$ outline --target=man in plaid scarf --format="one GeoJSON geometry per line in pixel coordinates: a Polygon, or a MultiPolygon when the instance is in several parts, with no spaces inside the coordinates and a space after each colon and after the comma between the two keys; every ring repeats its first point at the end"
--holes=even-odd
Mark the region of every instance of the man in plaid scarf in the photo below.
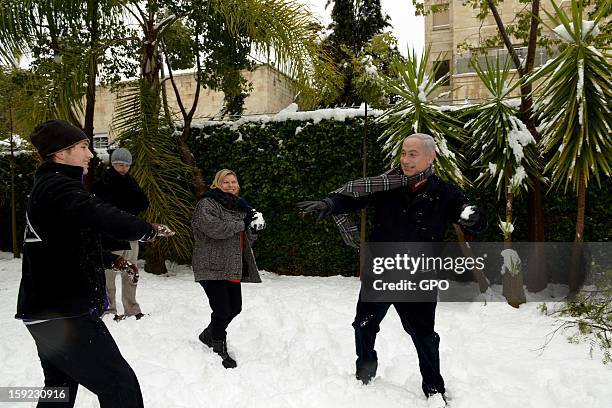
{"type": "MultiPolygon", "coordinates": [[[[429,135],[417,133],[407,137],[402,144],[400,164],[379,176],[361,179],[349,182],[320,201],[306,201],[298,203],[298,208],[305,212],[318,213],[318,220],[331,215],[339,229],[345,243],[358,248],[359,236],[357,226],[347,214],[366,207],[375,207],[375,216],[368,242],[441,242],[450,223],[458,223],[467,234],[475,234],[484,231],[487,225],[484,215],[480,209],[470,203],[455,185],[441,180],[433,174],[433,165],[436,155],[434,138],[429,135]]],[[[434,330],[436,302],[363,302],[361,294],[357,303],[355,319],[353,323],[357,355],[356,366],[356,378],[367,385],[377,373],[377,355],[374,346],[380,323],[391,305],[395,307],[405,330],[411,337],[417,352],[422,379],[422,388],[430,407],[445,407],[445,385],[440,372],[439,353],[439,336],[434,330]]]]}

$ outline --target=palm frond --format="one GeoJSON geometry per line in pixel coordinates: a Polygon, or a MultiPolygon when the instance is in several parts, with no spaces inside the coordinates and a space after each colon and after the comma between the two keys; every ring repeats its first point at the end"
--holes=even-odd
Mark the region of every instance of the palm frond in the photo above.
{"type": "Polygon", "coordinates": [[[538,95],[535,106],[538,119],[544,123],[541,144],[544,153],[552,153],[552,158],[543,170],[545,174],[550,174],[553,187],[563,185],[565,191],[571,185],[576,192],[583,177],[587,184],[593,175],[599,185],[602,173],[609,177],[612,172],[612,116],[610,110],[610,102],[612,98],[612,79],[609,61],[612,57],[609,49],[597,50],[594,45],[594,39],[602,13],[592,22],[582,22],[582,1],[572,0],[571,17],[552,1],[556,13],[550,16],[553,23],[557,23],[564,28],[563,37],[566,41],[565,47],[559,55],[532,75],[528,80],[534,84],[534,94],[538,95]]]}
{"type": "Polygon", "coordinates": [[[190,221],[193,210],[195,199],[187,187],[191,169],[181,161],[176,149],[176,139],[171,127],[164,123],[163,117],[158,118],[159,127],[151,126],[147,114],[158,108],[158,104],[149,93],[143,90],[143,80],[138,80],[131,83],[122,90],[118,97],[117,106],[113,120],[113,131],[117,133],[122,144],[128,147],[134,157],[130,173],[142,187],[151,204],[145,214],[145,219],[151,222],[166,224],[177,233],[173,238],[153,241],[153,246],[164,254],[181,259],[190,259],[192,244],[190,221]]]}

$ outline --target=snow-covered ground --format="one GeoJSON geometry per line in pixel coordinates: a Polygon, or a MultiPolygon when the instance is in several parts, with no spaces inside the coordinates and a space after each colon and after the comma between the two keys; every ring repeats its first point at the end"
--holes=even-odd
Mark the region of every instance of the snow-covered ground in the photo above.
{"type": "MultiPolygon", "coordinates": [[[[142,273],[138,291],[138,300],[147,316],[138,322],[133,318],[116,323],[106,315],[105,320],[121,350],[139,378],[146,407],[229,407],[233,408],[250,407],[351,407],[427,407],[422,395],[416,353],[392,308],[383,323],[377,341],[379,360],[378,376],[369,386],[363,386],[354,379],[354,348],[352,322],[359,283],[356,278],[336,277],[289,277],[263,272],[263,284],[243,284],[243,313],[229,326],[228,335],[230,352],[236,357],[239,367],[233,370],[224,370],[218,357],[198,341],[197,336],[209,319],[210,310],[201,287],[194,282],[189,267],[173,266],[169,277],[142,273]]],[[[588,344],[569,344],[563,335],[555,336],[546,349],[540,351],[555,322],[537,311],[537,302],[524,305],[518,311],[503,303],[439,303],[437,311],[437,331],[441,337],[441,364],[452,408],[582,408],[612,407],[612,367],[603,365],[597,352],[590,358],[588,344]]],[[[13,319],[20,274],[20,261],[11,259],[11,254],[0,253],[0,386],[40,386],[43,378],[33,341],[22,323],[13,319]]],[[[98,407],[97,398],[80,386],[76,407],[98,407]]],[[[33,406],[29,403],[16,403],[17,408],[33,406]]]]}

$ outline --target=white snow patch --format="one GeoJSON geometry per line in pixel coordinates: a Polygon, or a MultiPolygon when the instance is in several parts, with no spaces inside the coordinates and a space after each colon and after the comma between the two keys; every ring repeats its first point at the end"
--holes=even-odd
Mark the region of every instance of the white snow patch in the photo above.
{"type": "Polygon", "coordinates": [[[510,184],[515,188],[522,186],[524,182],[527,177],[527,175],[523,166],[521,165],[516,169],[516,173],[511,177],[510,184]]]}
{"type": "Polygon", "coordinates": [[[497,164],[495,163],[489,162],[488,164],[488,168],[491,174],[494,175],[496,174],[497,170],[497,164]]]}
{"type": "Polygon", "coordinates": [[[521,260],[518,254],[515,250],[511,249],[506,249],[500,252],[503,258],[503,264],[501,268],[501,273],[502,275],[507,272],[514,276],[521,272],[521,260]]]}
{"type": "MultiPolygon", "coordinates": [[[[262,284],[242,284],[243,311],[230,325],[228,331],[229,352],[238,362],[237,369],[225,370],[217,356],[196,338],[209,320],[211,310],[202,288],[194,282],[191,267],[168,264],[170,274],[161,276],[141,272],[137,298],[146,316],[140,320],[129,318],[116,324],[109,315],[104,320],[122,354],[138,376],[146,408],[191,408],[205,406],[219,408],[271,408],[304,407],[365,408],[373,406],[391,408],[428,406],[422,392],[416,353],[396,314],[390,311],[382,323],[375,342],[379,358],[378,375],[369,386],[363,386],[354,377],[354,332],[351,326],[360,285],[359,278],[334,276],[327,277],[282,276],[262,271],[262,284]]],[[[453,398],[452,405],[458,408],[510,408],[523,407],[556,408],[612,406],[609,367],[602,364],[597,348],[590,357],[588,343],[570,344],[562,333],[552,338],[545,349],[540,350],[556,324],[554,318],[541,314],[536,306],[544,300],[550,308],[562,299],[550,297],[556,287],[538,294],[526,293],[528,302],[517,309],[508,306],[500,296],[501,286],[495,285],[490,289],[489,302],[437,303],[435,331],[440,335],[440,358],[444,379],[453,398]]],[[[0,252],[0,360],[3,366],[0,375],[1,386],[42,386],[43,378],[35,344],[22,322],[14,319],[22,261],[0,252]]],[[[75,407],[99,407],[96,396],[80,386],[75,407]]],[[[21,403],[14,406],[32,407],[33,403],[21,403]]]]}
{"type": "MultiPolygon", "coordinates": [[[[581,30],[581,39],[584,40],[588,35],[595,36],[599,35],[600,31],[598,27],[594,21],[587,21],[583,20],[581,30]]],[[[563,24],[561,24],[556,27],[553,30],[561,39],[567,42],[575,42],[572,36],[563,24]]],[[[569,23],[569,26],[572,31],[574,31],[573,23],[569,23]]]]}
{"type": "Polygon", "coordinates": [[[523,148],[531,143],[535,144],[535,140],[523,122],[519,119],[511,115],[509,118],[512,128],[508,135],[508,143],[512,150],[516,161],[519,165],[524,157],[523,148]]]}

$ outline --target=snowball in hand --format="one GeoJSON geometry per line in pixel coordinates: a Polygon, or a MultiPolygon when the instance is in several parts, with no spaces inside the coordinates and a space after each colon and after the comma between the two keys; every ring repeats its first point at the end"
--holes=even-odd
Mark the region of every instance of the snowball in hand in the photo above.
{"type": "Polygon", "coordinates": [[[473,213],[475,212],[474,207],[475,206],[466,206],[462,211],[460,218],[464,220],[468,220],[473,213]]]}
{"type": "Polygon", "coordinates": [[[261,212],[256,211],[252,221],[251,220],[250,226],[253,230],[258,231],[262,230],[265,226],[265,221],[261,212]]]}

